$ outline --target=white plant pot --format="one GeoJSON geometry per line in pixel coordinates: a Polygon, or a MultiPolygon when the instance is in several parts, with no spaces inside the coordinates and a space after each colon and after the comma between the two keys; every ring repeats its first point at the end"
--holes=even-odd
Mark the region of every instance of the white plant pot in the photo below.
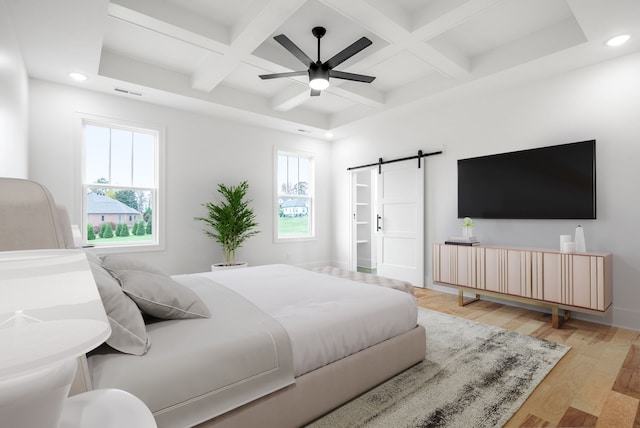
{"type": "Polygon", "coordinates": [[[211,271],[227,270],[240,268],[244,268],[248,266],[248,262],[239,262],[234,265],[225,265],[222,263],[212,264],[211,267],[211,271]]]}

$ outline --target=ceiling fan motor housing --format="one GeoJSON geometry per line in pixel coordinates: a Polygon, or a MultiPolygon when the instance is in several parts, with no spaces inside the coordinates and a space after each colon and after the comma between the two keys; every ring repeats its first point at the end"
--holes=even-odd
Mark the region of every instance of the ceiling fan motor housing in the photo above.
{"type": "Polygon", "coordinates": [[[310,66],[308,71],[310,80],[318,79],[322,79],[329,80],[329,71],[328,67],[324,64],[313,63],[310,66]]]}
{"type": "Polygon", "coordinates": [[[324,27],[318,26],[319,27],[314,27],[312,30],[312,34],[317,38],[319,39],[323,37],[326,33],[326,29],[324,27]]]}

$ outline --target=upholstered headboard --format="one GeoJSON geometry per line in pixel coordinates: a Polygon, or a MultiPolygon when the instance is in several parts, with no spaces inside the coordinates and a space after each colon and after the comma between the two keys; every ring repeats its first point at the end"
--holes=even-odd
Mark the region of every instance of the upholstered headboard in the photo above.
{"type": "Polygon", "coordinates": [[[39,183],[23,179],[0,177],[0,251],[59,248],[74,248],[73,237],[67,211],[62,207],[56,205],[48,189],[39,183]]]}
{"type": "MultiPolygon", "coordinates": [[[[56,205],[50,193],[46,187],[36,182],[23,179],[0,177],[0,251],[9,251],[58,248],[75,248],[73,235],[67,211],[64,207],[56,205]]],[[[85,355],[78,358],[78,370],[71,389],[70,396],[85,391],[92,389],[85,355]]]]}

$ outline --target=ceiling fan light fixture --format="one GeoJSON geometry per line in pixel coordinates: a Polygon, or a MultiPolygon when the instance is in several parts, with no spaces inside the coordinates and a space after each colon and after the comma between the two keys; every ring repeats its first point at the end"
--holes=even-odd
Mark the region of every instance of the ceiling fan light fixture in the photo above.
{"type": "Polygon", "coordinates": [[[310,79],[309,85],[312,89],[317,90],[323,90],[329,87],[329,83],[328,79],[322,77],[318,77],[311,80],[310,79]]]}
{"type": "Polygon", "coordinates": [[[316,64],[312,64],[308,71],[309,75],[309,86],[314,90],[321,91],[329,87],[329,71],[321,65],[316,64]]]}

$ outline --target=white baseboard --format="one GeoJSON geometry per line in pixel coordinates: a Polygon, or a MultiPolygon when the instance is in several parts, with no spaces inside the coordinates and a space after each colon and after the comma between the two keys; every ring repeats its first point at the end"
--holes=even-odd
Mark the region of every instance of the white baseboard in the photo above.
{"type": "Polygon", "coordinates": [[[294,266],[309,269],[320,267],[328,266],[332,266],[332,263],[329,261],[316,261],[314,262],[310,262],[295,264],[292,265],[294,266]]]}

